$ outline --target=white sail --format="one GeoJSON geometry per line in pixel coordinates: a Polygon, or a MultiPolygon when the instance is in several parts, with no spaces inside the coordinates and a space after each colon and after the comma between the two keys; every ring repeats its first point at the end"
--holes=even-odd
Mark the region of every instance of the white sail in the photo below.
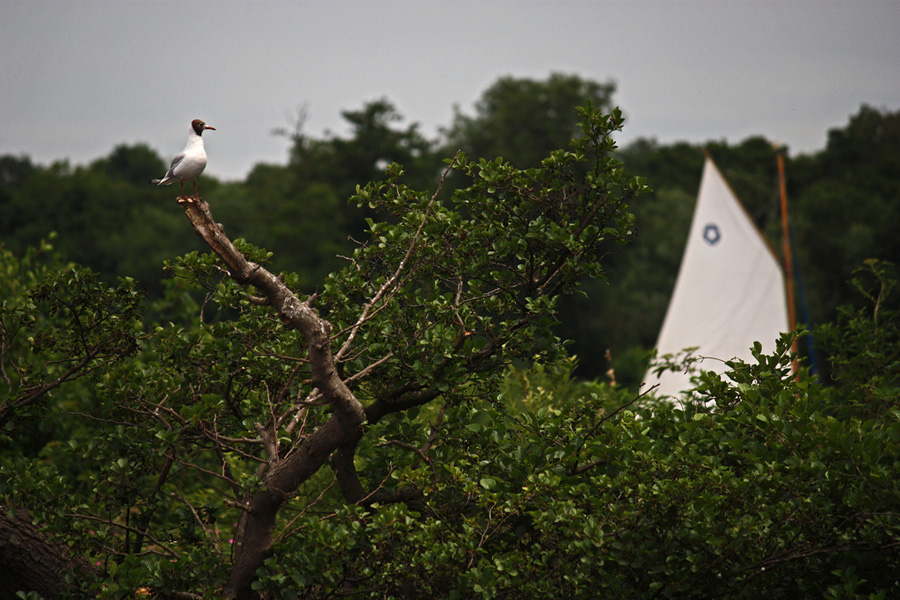
{"type": "MultiPolygon", "coordinates": [[[[686,348],[697,347],[696,356],[705,357],[694,366],[699,370],[721,372],[727,368],[722,361],[738,358],[748,361],[753,360],[749,349],[759,340],[765,353],[773,351],[779,334],[789,330],[783,273],[769,246],[710,158],[706,159],[697,202],[686,247],[672,297],[657,342],[658,355],[677,354],[686,348]]],[[[658,378],[651,366],[644,378],[643,390],[658,383],[657,396],[674,396],[691,388],[690,373],[665,371],[658,378]]]]}

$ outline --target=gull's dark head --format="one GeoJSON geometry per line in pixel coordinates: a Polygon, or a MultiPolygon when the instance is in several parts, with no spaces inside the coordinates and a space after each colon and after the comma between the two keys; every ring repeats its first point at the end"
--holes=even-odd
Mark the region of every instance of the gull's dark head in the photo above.
{"type": "Polygon", "coordinates": [[[197,135],[201,136],[203,131],[208,129],[209,130],[215,130],[215,128],[207,125],[200,119],[194,119],[191,124],[192,128],[197,135]]]}

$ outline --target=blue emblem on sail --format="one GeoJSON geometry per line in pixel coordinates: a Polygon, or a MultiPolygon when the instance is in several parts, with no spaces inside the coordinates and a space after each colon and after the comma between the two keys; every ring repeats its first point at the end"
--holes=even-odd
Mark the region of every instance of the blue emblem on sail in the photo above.
{"type": "Polygon", "coordinates": [[[710,245],[715,245],[720,241],[721,237],[721,233],[719,228],[715,223],[710,223],[705,226],[703,232],[703,239],[710,245]]]}

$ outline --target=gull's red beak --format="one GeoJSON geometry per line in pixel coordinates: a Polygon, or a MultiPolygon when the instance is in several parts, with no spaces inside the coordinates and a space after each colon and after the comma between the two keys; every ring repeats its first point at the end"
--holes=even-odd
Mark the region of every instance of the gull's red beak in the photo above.
{"type": "Polygon", "coordinates": [[[206,130],[216,130],[215,128],[207,125],[205,125],[204,128],[206,130]]]}

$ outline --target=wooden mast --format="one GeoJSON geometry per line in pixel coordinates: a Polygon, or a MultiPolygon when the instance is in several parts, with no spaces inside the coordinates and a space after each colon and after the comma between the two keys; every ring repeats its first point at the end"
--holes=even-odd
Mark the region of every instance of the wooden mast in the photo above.
{"type": "MultiPolygon", "coordinates": [[[[792,333],[796,328],[796,320],[794,296],[794,276],[787,199],[784,160],[783,152],[779,151],[777,155],[781,210],[783,254],[788,312],[789,326],[792,333]]],[[[794,372],[798,373],[798,365],[797,356],[798,350],[796,337],[792,345],[792,351],[795,355],[794,362],[794,372]]]]}

